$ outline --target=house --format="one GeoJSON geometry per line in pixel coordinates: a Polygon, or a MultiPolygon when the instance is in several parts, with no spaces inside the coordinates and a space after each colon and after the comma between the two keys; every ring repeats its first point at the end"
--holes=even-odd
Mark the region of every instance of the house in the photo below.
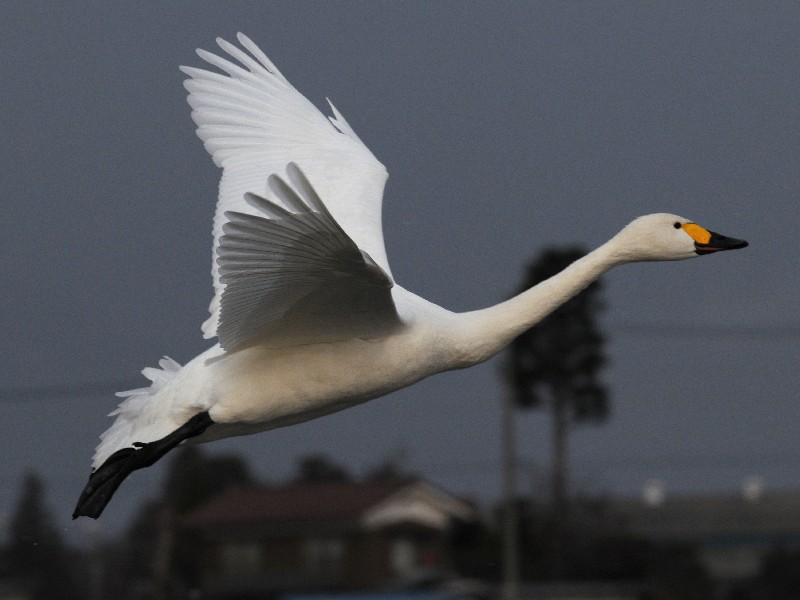
{"type": "Polygon", "coordinates": [[[203,590],[208,598],[270,597],[279,593],[376,589],[446,569],[448,565],[448,536],[454,519],[469,520],[475,516],[470,505],[420,480],[373,483],[331,483],[296,485],[277,488],[230,489],[189,513],[182,521],[182,528],[194,541],[200,557],[203,590]]]}
{"type": "Polygon", "coordinates": [[[710,575],[719,581],[730,582],[746,579],[758,574],[764,555],[777,545],[792,548],[800,547],[800,494],[796,491],[777,491],[767,492],[749,485],[739,493],[722,493],[692,496],[665,497],[662,493],[645,495],[645,499],[628,499],[615,502],[615,508],[629,531],[655,541],[688,543],[697,548],[700,559],[710,575]]]}

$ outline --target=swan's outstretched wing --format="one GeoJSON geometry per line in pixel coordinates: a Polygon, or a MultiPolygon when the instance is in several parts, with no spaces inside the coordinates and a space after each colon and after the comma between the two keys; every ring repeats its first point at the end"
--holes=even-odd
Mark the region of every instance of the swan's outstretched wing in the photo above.
{"type": "MultiPolygon", "coordinates": [[[[386,170],[359,139],[338,111],[331,105],[334,116],[328,119],[291,85],[252,41],[239,33],[238,40],[249,53],[221,39],[216,41],[238,64],[202,50],[197,51],[201,58],[221,70],[224,74],[188,67],[180,67],[190,77],[185,82],[193,118],[198,127],[197,132],[215,163],[223,169],[213,229],[214,241],[212,272],[215,291],[210,307],[211,316],[202,327],[206,338],[217,335],[223,292],[227,284],[221,280],[217,261],[223,228],[230,212],[257,216],[258,210],[246,202],[244,194],[268,195],[267,177],[275,173],[283,173],[288,163],[293,162],[300,167],[325,203],[332,216],[358,248],[363,249],[387,276],[391,277],[384,246],[381,222],[382,193],[387,176],[386,170]]],[[[277,205],[294,212],[279,196],[275,201],[277,205]]]]}
{"type": "Polygon", "coordinates": [[[391,295],[392,279],[366,252],[361,250],[337,223],[302,172],[293,162],[287,166],[288,182],[275,175],[270,176],[268,183],[272,196],[268,199],[248,193],[245,199],[260,215],[228,211],[219,242],[217,263],[223,288],[218,334],[222,346],[227,350],[235,350],[264,338],[275,344],[287,339],[294,343],[334,340],[353,337],[368,337],[385,334],[400,324],[391,295]]]}

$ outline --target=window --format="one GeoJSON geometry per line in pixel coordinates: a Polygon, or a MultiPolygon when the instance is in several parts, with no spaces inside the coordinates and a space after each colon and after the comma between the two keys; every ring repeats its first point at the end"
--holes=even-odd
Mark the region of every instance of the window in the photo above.
{"type": "Polygon", "coordinates": [[[390,550],[390,565],[393,573],[398,576],[405,576],[413,573],[417,566],[417,551],[411,539],[400,537],[393,540],[390,550]]]}
{"type": "Polygon", "coordinates": [[[252,542],[231,542],[223,545],[220,552],[220,557],[221,569],[223,573],[231,575],[238,575],[255,574],[260,572],[262,568],[262,550],[258,543],[252,542]]]}
{"type": "Polygon", "coordinates": [[[344,552],[344,544],[341,539],[331,538],[320,538],[316,539],[310,539],[305,542],[305,554],[307,570],[312,573],[328,575],[339,575],[341,568],[342,559],[344,552]]]}

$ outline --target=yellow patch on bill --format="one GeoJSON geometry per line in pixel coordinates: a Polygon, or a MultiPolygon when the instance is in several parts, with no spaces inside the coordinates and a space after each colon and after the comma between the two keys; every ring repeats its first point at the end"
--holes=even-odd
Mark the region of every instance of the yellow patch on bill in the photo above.
{"type": "Polygon", "coordinates": [[[711,233],[704,228],[694,223],[686,223],[682,225],[682,227],[686,233],[692,237],[697,243],[704,244],[708,244],[711,238],[711,233]]]}

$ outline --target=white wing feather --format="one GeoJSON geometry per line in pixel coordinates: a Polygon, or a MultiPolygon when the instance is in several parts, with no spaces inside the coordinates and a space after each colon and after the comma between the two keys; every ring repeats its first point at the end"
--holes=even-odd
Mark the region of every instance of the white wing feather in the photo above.
{"type": "Polygon", "coordinates": [[[267,337],[273,345],[282,343],[287,337],[294,344],[383,335],[400,324],[391,295],[392,279],[351,240],[334,219],[299,168],[291,162],[288,167],[289,183],[274,174],[269,179],[272,200],[247,193],[247,201],[261,216],[228,211],[218,249],[219,278],[225,287],[222,295],[218,336],[224,350],[235,350],[267,337]]]}
{"type": "Polygon", "coordinates": [[[188,99],[199,136],[216,164],[223,168],[213,229],[214,238],[212,271],[215,292],[210,307],[211,316],[203,326],[204,337],[216,336],[220,313],[220,302],[225,285],[220,279],[217,261],[219,242],[230,211],[254,215],[259,212],[244,199],[247,192],[262,196],[268,195],[267,179],[271,174],[282,173],[291,161],[298,165],[321,197],[335,220],[359,248],[365,251],[386,274],[391,277],[384,246],[381,220],[382,198],[387,171],[358,138],[339,112],[334,108],[334,117],[329,120],[291,85],[251,40],[240,33],[236,38],[249,53],[219,38],[218,45],[240,65],[200,49],[197,54],[205,61],[221,70],[225,74],[189,67],[180,67],[189,77],[184,84],[189,93],[188,99]]]}

